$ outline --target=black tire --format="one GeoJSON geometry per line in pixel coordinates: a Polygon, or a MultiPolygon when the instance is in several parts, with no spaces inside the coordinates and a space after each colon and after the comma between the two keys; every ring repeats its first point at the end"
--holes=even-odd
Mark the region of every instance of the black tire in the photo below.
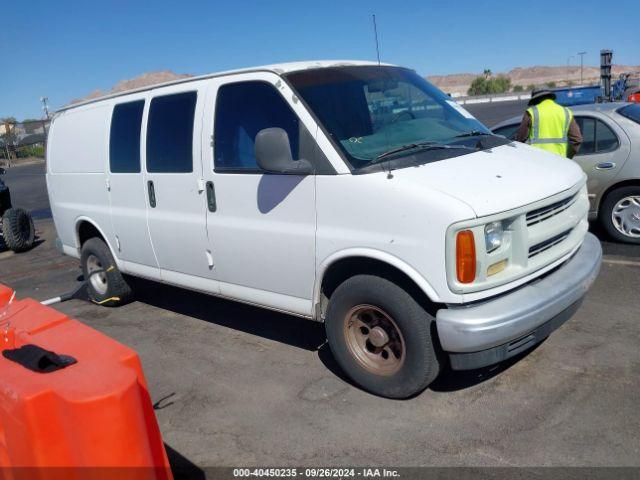
{"type": "Polygon", "coordinates": [[[370,392],[384,397],[400,399],[410,397],[424,390],[437,376],[440,370],[440,364],[431,332],[435,320],[411,295],[395,284],[383,278],[371,275],[357,275],[343,282],[332,294],[327,311],[325,325],[328,342],[335,359],[347,376],[364,389],[370,392]],[[352,317],[350,312],[358,311],[359,306],[371,306],[387,314],[400,332],[404,345],[403,361],[395,372],[383,374],[375,373],[364,365],[354,353],[353,341],[349,341],[348,325],[354,323],[346,319],[352,317]]]}
{"type": "MultiPolygon", "coordinates": [[[[612,217],[613,211],[616,205],[622,199],[633,196],[640,197],[640,186],[628,186],[618,188],[609,193],[601,204],[599,215],[599,221],[601,225],[610,237],[615,241],[634,244],[640,244],[640,234],[636,237],[622,233],[616,226],[612,217]]],[[[640,207],[632,206],[630,212],[631,217],[638,220],[630,220],[638,222],[635,224],[640,226],[640,207]]]]}
{"type": "Polygon", "coordinates": [[[7,247],[15,252],[23,252],[32,248],[35,241],[35,229],[32,217],[27,211],[21,208],[10,208],[3,214],[2,231],[5,243],[7,247]]]}
{"type": "Polygon", "coordinates": [[[119,270],[109,248],[102,239],[94,237],[88,240],[83,244],[81,252],[81,266],[91,300],[95,303],[105,306],[113,307],[122,305],[131,300],[132,291],[119,270]]]}
{"type": "Polygon", "coordinates": [[[0,216],[4,215],[4,213],[12,207],[11,201],[10,190],[3,183],[0,178],[0,216]]]}

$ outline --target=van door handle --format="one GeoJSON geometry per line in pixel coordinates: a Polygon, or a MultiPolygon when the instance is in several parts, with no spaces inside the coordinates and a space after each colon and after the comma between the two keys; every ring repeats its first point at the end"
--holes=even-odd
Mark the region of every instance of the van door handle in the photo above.
{"type": "Polygon", "coordinates": [[[148,181],[148,193],[149,203],[152,208],[156,208],[156,201],[154,185],[153,181],[149,180],[151,181],[148,181]]]}
{"type": "Polygon", "coordinates": [[[216,212],[217,207],[215,194],[214,185],[212,181],[206,181],[206,185],[207,205],[210,212],[216,212]]]}
{"type": "Polygon", "coordinates": [[[612,162],[601,162],[596,165],[596,169],[603,170],[615,168],[616,164],[612,162]]]}

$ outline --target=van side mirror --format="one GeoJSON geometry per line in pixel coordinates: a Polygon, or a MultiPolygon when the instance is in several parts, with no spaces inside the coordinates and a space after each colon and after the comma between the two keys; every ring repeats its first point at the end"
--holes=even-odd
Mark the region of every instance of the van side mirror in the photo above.
{"type": "Polygon", "coordinates": [[[314,169],[310,162],[304,159],[301,159],[297,161],[293,160],[289,139],[287,132],[281,128],[266,128],[258,132],[255,139],[255,155],[258,165],[264,170],[271,173],[298,175],[308,175],[314,173],[314,169]]]}

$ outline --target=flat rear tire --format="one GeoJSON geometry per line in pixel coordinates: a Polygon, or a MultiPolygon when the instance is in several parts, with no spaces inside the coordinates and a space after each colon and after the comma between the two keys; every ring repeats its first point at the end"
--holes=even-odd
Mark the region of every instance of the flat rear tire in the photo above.
{"type": "Polygon", "coordinates": [[[81,265],[84,277],[87,283],[89,295],[92,301],[97,304],[110,307],[120,306],[130,301],[132,297],[132,291],[119,270],[109,248],[102,239],[93,237],[83,244],[81,252],[81,265]]]}

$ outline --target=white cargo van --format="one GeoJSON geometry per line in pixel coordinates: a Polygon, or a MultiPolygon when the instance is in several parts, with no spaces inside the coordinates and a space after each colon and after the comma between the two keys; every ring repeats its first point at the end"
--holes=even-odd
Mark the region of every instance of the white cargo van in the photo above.
{"type": "Polygon", "coordinates": [[[410,69],[364,62],[311,62],[276,65],[187,79],[94,100],[60,110],[52,123],[48,145],[47,184],[60,245],[65,253],[79,258],[94,301],[108,306],[125,302],[132,294],[123,274],[143,277],[325,322],[328,341],[337,362],[356,383],[377,394],[398,398],[414,395],[434,380],[445,360],[455,369],[470,369],[499,362],[540,342],[573,314],[598,272],[601,260],[601,245],[587,230],[588,202],[584,174],[574,162],[492,134],[478,120],[410,69]]]}

